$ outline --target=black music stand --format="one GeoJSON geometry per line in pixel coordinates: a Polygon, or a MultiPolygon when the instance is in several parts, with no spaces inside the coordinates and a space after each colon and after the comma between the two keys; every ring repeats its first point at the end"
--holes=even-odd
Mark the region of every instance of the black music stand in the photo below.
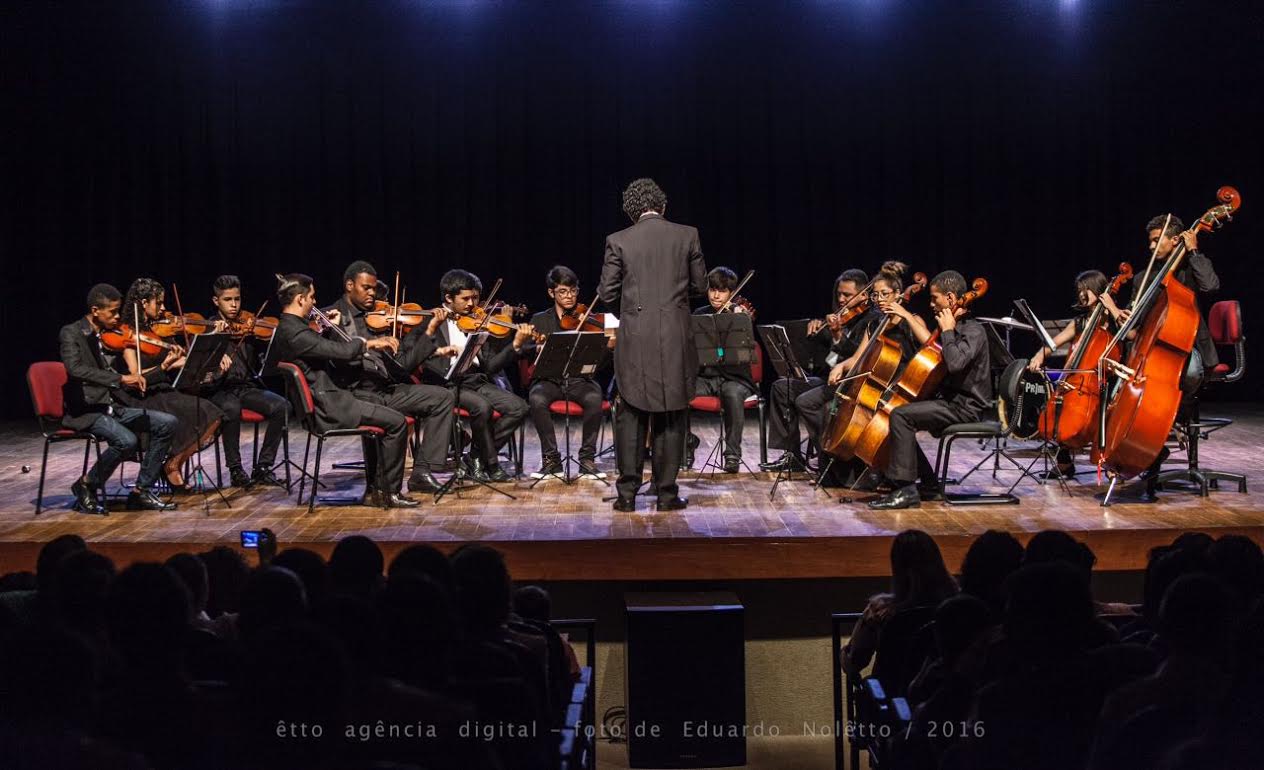
{"type": "MultiPolygon", "coordinates": [[[[754,331],[751,317],[746,313],[734,313],[698,315],[691,316],[691,330],[701,367],[748,366],[756,360],[754,331]]],[[[709,467],[713,472],[723,466],[715,462],[723,446],[725,436],[723,415],[721,415],[719,439],[711,449],[698,473],[702,473],[709,467]]],[[[753,473],[748,465],[747,470],[753,473]]]]}
{"type": "MultiPolygon", "coordinates": [[[[784,381],[786,403],[790,404],[790,383],[791,379],[806,383],[809,378],[799,361],[785,325],[759,325],[758,330],[768,355],[768,361],[777,373],[780,380],[784,381]]],[[[781,481],[793,481],[793,465],[777,472],[769,496],[770,502],[773,498],[781,481]]]]}
{"type": "MultiPolygon", "coordinates": [[[[217,333],[207,333],[193,336],[186,357],[186,362],[181,368],[172,384],[173,389],[196,397],[195,432],[200,441],[204,425],[202,410],[202,400],[198,394],[202,389],[221,376],[220,367],[223,357],[229,354],[237,342],[230,335],[217,333]]],[[[201,493],[206,516],[210,516],[208,495],[211,488],[227,507],[231,508],[229,501],[218,484],[208,478],[201,460],[201,447],[195,454],[190,473],[196,480],[189,491],[201,493]]]]}
{"type": "MultiPolygon", "coordinates": [[[[461,490],[474,486],[482,486],[514,500],[515,496],[479,479],[471,477],[466,471],[465,464],[459,456],[461,443],[458,421],[453,420],[454,442],[458,449],[458,456],[456,468],[452,475],[434,494],[434,501],[436,505],[450,492],[455,491],[459,499],[461,490]]],[[[455,385],[456,408],[460,409],[461,382],[463,376],[471,367],[489,338],[489,333],[482,331],[469,336],[465,347],[460,357],[454,362],[447,375],[447,380],[455,385]]]]}
{"type": "MultiPolygon", "coordinates": [[[[287,493],[291,491],[292,484],[291,477],[291,469],[298,472],[300,481],[305,477],[312,481],[315,486],[326,487],[325,483],[319,481],[315,476],[291,460],[289,456],[289,417],[292,409],[287,409],[283,437],[284,449],[284,459],[275,463],[269,470],[274,470],[279,467],[285,467],[287,493]]],[[[267,387],[264,377],[271,377],[275,378],[279,376],[276,365],[277,361],[274,345],[278,335],[275,331],[268,339],[268,344],[259,359],[259,369],[252,373],[254,377],[263,387],[267,387]]],[[[268,388],[274,392],[276,388],[268,388]]],[[[362,462],[359,467],[364,467],[362,462]]]]}
{"type": "MultiPolygon", "coordinates": [[[[561,331],[550,334],[538,352],[534,365],[534,379],[561,381],[563,401],[569,401],[570,381],[573,377],[591,378],[597,371],[606,356],[608,345],[604,332],[561,331]]],[[[578,461],[571,453],[570,429],[571,417],[569,407],[564,415],[565,455],[562,461],[563,473],[560,477],[555,474],[547,475],[533,481],[528,488],[532,489],[547,478],[558,478],[568,485],[576,482],[579,478],[570,476],[569,469],[572,464],[578,466],[578,461]]],[[[599,478],[607,487],[610,482],[599,478]]]]}

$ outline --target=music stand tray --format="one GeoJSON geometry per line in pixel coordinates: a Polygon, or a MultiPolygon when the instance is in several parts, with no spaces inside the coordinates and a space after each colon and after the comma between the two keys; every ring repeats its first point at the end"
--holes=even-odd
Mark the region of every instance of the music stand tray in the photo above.
{"type": "MultiPolygon", "coordinates": [[[[569,398],[569,379],[592,377],[605,359],[608,348],[607,336],[602,332],[560,331],[550,334],[538,351],[535,362],[534,379],[562,382],[563,399],[569,398]]],[[[570,430],[570,414],[568,409],[564,421],[566,455],[563,459],[563,474],[560,478],[566,484],[573,484],[578,478],[569,476],[571,464],[578,465],[578,461],[571,453],[570,430]]],[[[544,480],[545,476],[532,483],[532,487],[544,480]]]]}

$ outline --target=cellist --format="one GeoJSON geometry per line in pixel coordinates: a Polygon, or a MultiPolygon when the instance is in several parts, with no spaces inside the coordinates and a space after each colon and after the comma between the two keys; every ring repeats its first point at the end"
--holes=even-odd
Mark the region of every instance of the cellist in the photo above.
{"type": "MultiPolygon", "coordinates": [[[[882,510],[920,507],[922,490],[937,492],[938,483],[932,467],[917,442],[917,432],[921,430],[938,431],[951,425],[978,420],[992,398],[993,393],[987,337],[982,325],[974,319],[964,317],[964,310],[954,309],[968,288],[964,277],[953,269],[937,274],[929,283],[931,305],[940,333],[939,342],[947,374],[934,399],[901,405],[890,413],[889,460],[884,472],[894,491],[868,503],[870,508],[882,510]]],[[[911,330],[923,344],[930,340],[929,330],[913,326],[911,330]]]]}
{"type": "MultiPolygon", "coordinates": [[[[1167,215],[1160,215],[1151,219],[1146,226],[1148,240],[1156,264],[1164,262],[1175,248],[1178,238],[1183,239],[1187,253],[1181,265],[1175,270],[1174,278],[1195,292],[1195,296],[1220,290],[1220,280],[1210,259],[1198,250],[1196,227],[1186,231],[1184,223],[1177,216],[1171,216],[1164,234],[1163,229],[1167,215]]],[[[1203,370],[1213,369],[1219,363],[1219,358],[1207,324],[1205,314],[1200,306],[1199,324],[1195,341],[1195,349],[1201,358],[1203,370]]],[[[1145,291],[1146,285],[1142,282],[1135,290],[1138,295],[1145,291]]],[[[1160,277],[1152,274],[1150,280],[1160,277]]]]}

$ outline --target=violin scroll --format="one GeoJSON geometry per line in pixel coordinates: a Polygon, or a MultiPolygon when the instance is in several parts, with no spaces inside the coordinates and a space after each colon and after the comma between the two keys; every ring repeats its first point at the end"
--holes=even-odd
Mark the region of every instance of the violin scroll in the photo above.
{"type": "Polygon", "coordinates": [[[1241,205],[1241,196],[1237,189],[1231,186],[1224,185],[1217,192],[1217,199],[1221,201],[1221,205],[1215,206],[1207,210],[1193,227],[1196,232],[1208,232],[1223,225],[1226,221],[1231,221],[1233,215],[1241,205]]]}

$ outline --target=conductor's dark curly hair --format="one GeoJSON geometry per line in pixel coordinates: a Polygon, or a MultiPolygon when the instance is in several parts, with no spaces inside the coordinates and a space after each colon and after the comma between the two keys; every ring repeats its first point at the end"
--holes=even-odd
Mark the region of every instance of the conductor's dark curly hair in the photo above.
{"type": "Polygon", "coordinates": [[[121,310],[124,314],[122,321],[130,325],[137,314],[142,328],[147,330],[150,324],[141,305],[145,302],[157,297],[162,297],[166,294],[163,285],[154,279],[146,278],[137,278],[128,288],[121,310]]]}
{"type": "Polygon", "coordinates": [[[623,192],[622,201],[622,209],[634,223],[647,211],[654,211],[660,214],[665,213],[667,198],[664,192],[651,178],[639,178],[631,182],[623,192]]]}

